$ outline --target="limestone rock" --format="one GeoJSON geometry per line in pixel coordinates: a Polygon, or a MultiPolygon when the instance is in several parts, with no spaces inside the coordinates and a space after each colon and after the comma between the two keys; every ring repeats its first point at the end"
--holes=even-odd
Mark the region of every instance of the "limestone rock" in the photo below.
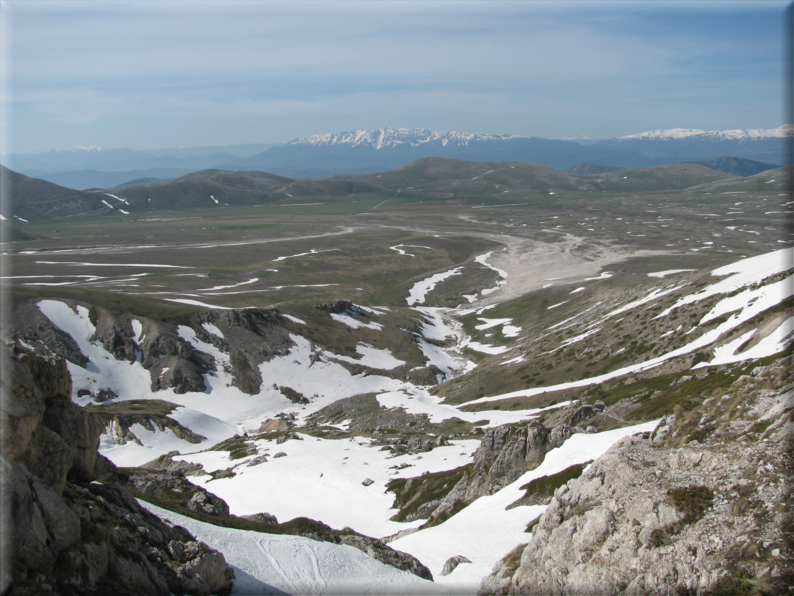
{"type": "Polygon", "coordinates": [[[339,542],[359,549],[382,563],[390,565],[396,568],[411,572],[421,578],[433,581],[432,572],[412,555],[395,550],[389,547],[380,540],[358,534],[345,534],[339,537],[339,542]]]}
{"type": "Polygon", "coordinates": [[[481,496],[492,494],[514,481],[527,471],[533,469],[542,463],[546,453],[559,446],[572,435],[573,431],[568,425],[562,425],[550,430],[535,420],[524,426],[516,426],[508,425],[487,429],[479,447],[475,453],[473,470],[463,477],[432,511],[429,518],[431,522],[435,519],[442,519],[451,511],[462,504],[469,504],[481,496]]]}
{"type": "Polygon", "coordinates": [[[260,513],[240,516],[244,519],[264,523],[273,524],[277,524],[279,523],[276,516],[265,512],[260,513]]]}
{"type": "Polygon", "coordinates": [[[193,511],[215,516],[224,515],[229,515],[229,507],[223,500],[211,493],[201,491],[197,491],[187,504],[188,508],[193,511]]]}
{"type": "Polygon", "coordinates": [[[784,445],[768,443],[749,447],[738,443],[693,446],[674,450],[656,447],[650,439],[629,436],[600,457],[582,476],[557,489],[554,498],[533,529],[532,539],[523,551],[517,569],[503,560],[483,583],[481,593],[580,594],[584,585],[595,593],[703,593],[729,574],[744,572],[756,577],[784,573],[783,569],[767,562],[773,546],[785,550],[783,527],[788,495],[783,482],[762,481],[761,461],[773,462],[772,469],[783,469],[789,464],[784,445]],[[704,499],[701,509],[693,509],[696,495],[714,495],[704,499]]]}
{"type": "Polygon", "coordinates": [[[472,563],[469,559],[463,556],[459,555],[449,558],[445,563],[442,569],[441,574],[443,576],[449,575],[456,567],[462,563],[472,563]]]}
{"type": "Polygon", "coordinates": [[[279,418],[275,418],[277,419],[272,419],[262,424],[256,432],[259,433],[286,432],[289,428],[287,421],[279,418]]]}

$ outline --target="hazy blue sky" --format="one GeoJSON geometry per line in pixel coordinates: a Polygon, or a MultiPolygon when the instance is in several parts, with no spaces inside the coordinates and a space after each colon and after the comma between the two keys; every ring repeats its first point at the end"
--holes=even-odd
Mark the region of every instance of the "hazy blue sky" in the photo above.
{"type": "Polygon", "coordinates": [[[678,127],[717,130],[737,128],[774,128],[788,120],[783,113],[784,2],[668,2],[612,2],[384,1],[244,2],[2,1],[2,111],[0,121],[5,151],[31,151],[82,145],[138,148],[285,141],[311,134],[388,126],[556,137],[576,136],[611,137],[654,129],[678,127]]]}

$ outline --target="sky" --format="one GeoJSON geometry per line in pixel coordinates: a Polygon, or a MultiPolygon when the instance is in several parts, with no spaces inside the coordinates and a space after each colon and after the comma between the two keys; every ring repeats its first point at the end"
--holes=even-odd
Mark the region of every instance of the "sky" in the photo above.
{"type": "Polygon", "coordinates": [[[76,146],[145,149],[181,146],[285,142],[310,135],[389,126],[560,138],[582,136],[602,138],[675,127],[704,129],[775,128],[791,120],[784,112],[784,13],[789,3],[777,1],[517,1],[294,1],[158,1],[0,0],[0,149],[3,153],[39,151],[76,146]]]}

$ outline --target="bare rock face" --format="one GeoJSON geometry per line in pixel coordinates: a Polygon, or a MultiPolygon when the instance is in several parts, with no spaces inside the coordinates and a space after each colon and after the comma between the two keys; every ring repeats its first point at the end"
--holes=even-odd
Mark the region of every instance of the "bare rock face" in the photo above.
{"type": "Polygon", "coordinates": [[[565,424],[550,430],[535,420],[524,426],[505,425],[487,430],[474,456],[474,464],[472,470],[464,476],[446,496],[430,516],[430,522],[436,519],[443,519],[462,505],[467,505],[482,496],[492,494],[516,480],[523,474],[541,464],[547,452],[559,446],[572,435],[572,429],[565,424]]]}
{"type": "Polygon", "coordinates": [[[33,346],[47,355],[58,355],[84,368],[88,362],[88,358],[81,352],[77,344],[71,336],[50,322],[37,306],[35,301],[24,301],[13,304],[12,324],[9,329],[3,329],[3,339],[15,340],[20,339],[33,346]]]}
{"type": "MultiPolygon", "coordinates": [[[[200,341],[214,346],[229,354],[233,383],[243,391],[253,395],[261,389],[262,379],[258,369],[259,365],[277,355],[286,354],[293,344],[288,332],[282,325],[284,319],[276,309],[251,309],[243,311],[210,311],[192,314],[183,318],[161,321],[91,306],[88,309],[90,319],[95,328],[92,340],[98,342],[118,360],[139,361],[151,374],[153,391],[170,389],[179,394],[204,391],[206,387],[204,375],[220,366],[211,355],[195,348],[179,334],[179,326],[191,327],[200,341]],[[208,331],[203,326],[207,322],[221,330],[222,337],[208,331]],[[133,322],[141,327],[139,336],[133,328],[133,322]]],[[[84,368],[89,361],[71,337],[48,320],[38,308],[35,299],[15,305],[12,328],[8,339],[19,339],[43,353],[61,356],[84,368]]],[[[71,307],[77,307],[77,302],[65,300],[71,307]]]]}
{"type": "Polygon", "coordinates": [[[173,432],[175,436],[189,443],[198,444],[207,439],[202,435],[194,432],[169,416],[155,413],[142,414],[136,413],[120,413],[93,411],[94,417],[102,424],[105,433],[115,436],[121,445],[131,441],[141,444],[138,438],[131,429],[134,425],[139,425],[152,432],[158,430],[162,432],[167,429],[173,432]]]}
{"type": "Polygon", "coordinates": [[[3,455],[0,459],[0,547],[7,561],[0,574],[0,592],[5,596],[49,594],[136,596],[142,594],[228,594],[233,574],[220,553],[196,541],[185,529],[170,526],[138,505],[128,492],[116,483],[116,467],[96,451],[103,424],[70,401],[71,382],[64,360],[2,345],[2,416],[0,433],[3,455]]]}
{"type": "Polygon", "coordinates": [[[749,577],[765,593],[776,593],[792,580],[792,555],[785,533],[790,501],[784,477],[791,464],[785,444],[769,442],[751,446],[733,443],[709,446],[697,445],[672,450],[655,446],[650,439],[637,436],[624,439],[598,460],[579,478],[560,487],[532,532],[531,542],[523,548],[519,563],[502,560],[482,583],[481,594],[582,594],[583,587],[595,594],[679,594],[742,593],[741,577],[749,577]]]}
{"type": "Polygon", "coordinates": [[[12,345],[11,349],[4,346],[1,353],[3,372],[3,407],[0,440],[3,453],[7,458],[21,462],[34,474],[60,494],[68,478],[74,480],[85,480],[105,477],[112,467],[109,461],[96,451],[103,426],[71,401],[71,378],[64,360],[56,357],[42,356],[12,345]]]}

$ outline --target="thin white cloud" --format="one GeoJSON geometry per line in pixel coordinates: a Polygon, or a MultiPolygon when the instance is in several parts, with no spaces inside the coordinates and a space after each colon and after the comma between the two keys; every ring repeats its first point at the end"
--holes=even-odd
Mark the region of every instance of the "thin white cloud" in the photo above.
{"type": "MultiPolygon", "coordinates": [[[[655,25],[653,15],[689,11],[776,11],[786,5],[778,2],[388,2],[11,2],[10,39],[2,42],[13,57],[13,94],[3,90],[2,102],[15,110],[16,138],[44,150],[47,136],[85,135],[80,143],[122,147],[150,131],[141,146],[153,146],[158,135],[196,134],[197,123],[206,128],[209,142],[285,140],[347,123],[346,128],[395,124],[549,136],[584,134],[603,136],[608,123],[624,123],[614,135],[661,127],[681,114],[725,120],[724,128],[778,125],[731,119],[748,117],[746,104],[755,105],[754,114],[780,114],[781,94],[775,90],[780,30],[760,39],[705,29],[703,35],[655,25]],[[223,129],[251,130],[258,126],[279,138],[229,139],[223,129]]],[[[197,139],[173,138],[168,144],[195,143],[197,139]]],[[[709,128],[708,121],[673,124],[709,128]]]]}

